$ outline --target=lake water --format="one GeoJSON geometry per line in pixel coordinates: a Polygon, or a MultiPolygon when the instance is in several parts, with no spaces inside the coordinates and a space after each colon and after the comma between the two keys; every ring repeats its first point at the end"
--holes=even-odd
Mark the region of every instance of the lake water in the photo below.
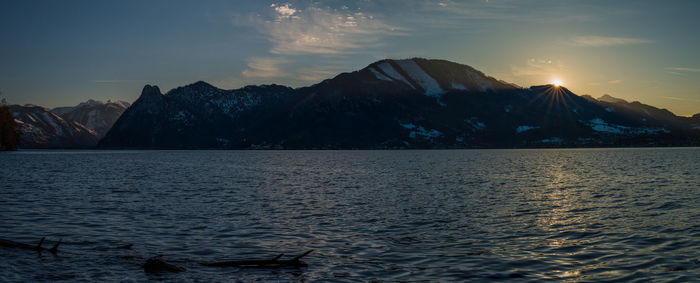
{"type": "Polygon", "coordinates": [[[24,151],[0,154],[0,238],[34,244],[44,235],[49,248],[55,240],[64,239],[57,254],[0,248],[0,281],[143,281],[149,279],[175,281],[235,281],[276,280],[285,282],[322,280],[353,281],[497,281],[599,281],[603,280],[690,281],[700,278],[700,148],[666,148],[662,149],[601,149],[366,151],[24,151]],[[290,256],[314,249],[304,260],[309,267],[281,269],[221,268],[200,266],[198,262],[221,260],[272,258],[280,252],[290,256]],[[160,254],[169,262],[188,269],[183,273],[146,274],[141,267],[147,258],[160,254]],[[132,250],[109,248],[134,243],[132,250]]]}

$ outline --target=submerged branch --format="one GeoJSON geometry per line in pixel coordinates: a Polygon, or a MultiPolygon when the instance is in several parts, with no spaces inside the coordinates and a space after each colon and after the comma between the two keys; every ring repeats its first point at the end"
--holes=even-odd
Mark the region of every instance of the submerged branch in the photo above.
{"type": "MultiPolygon", "coordinates": [[[[199,263],[204,266],[217,267],[245,267],[268,268],[301,267],[308,266],[301,259],[311,253],[314,250],[309,250],[288,260],[281,259],[284,254],[280,254],[275,257],[270,259],[254,260],[240,260],[212,262],[199,263]]],[[[168,263],[159,256],[148,258],[142,267],[147,273],[174,272],[181,272],[186,270],[184,268],[168,263]]],[[[5,239],[0,239],[0,247],[39,251],[37,252],[46,251],[56,254],[61,241],[56,242],[52,248],[47,248],[41,247],[46,237],[42,237],[37,245],[32,245],[5,239]]],[[[134,244],[128,244],[107,249],[130,249],[134,244]]]]}
{"type": "Polygon", "coordinates": [[[280,254],[274,258],[265,260],[242,260],[226,261],[218,262],[200,263],[205,266],[218,267],[255,267],[268,268],[291,267],[302,267],[307,266],[307,264],[299,260],[313,251],[314,250],[309,250],[293,258],[288,260],[279,260],[284,254],[280,254]]]}
{"type": "Polygon", "coordinates": [[[48,249],[41,246],[46,238],[42,237],[39,242],[36,246],[34,246],[27,244],[5,239],[0,239],[0,247],[13,248],[21,249],[38,251],[40,252],[45,250],[55,254],[57,253],[57,249],[61,242],[60,239],[53,247],[48,249]]]}

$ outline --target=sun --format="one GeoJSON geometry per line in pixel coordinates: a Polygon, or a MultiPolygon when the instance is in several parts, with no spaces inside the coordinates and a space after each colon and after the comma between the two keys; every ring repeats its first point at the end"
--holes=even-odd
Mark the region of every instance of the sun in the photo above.
{"type": "Polygon", "coordinates": [[[558,79],[555,79],[551,81],[551,84],[555,86],[556,87],[562,86],[563,84],[563,82],[562,81],[558,79]]]}

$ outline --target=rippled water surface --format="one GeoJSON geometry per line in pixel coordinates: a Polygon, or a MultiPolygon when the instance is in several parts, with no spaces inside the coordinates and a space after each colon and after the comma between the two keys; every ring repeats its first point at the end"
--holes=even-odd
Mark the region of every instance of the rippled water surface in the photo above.
{"type": "Polygon", "coordinates": [[[652,149],[381,151],[24,151],[0,154],[0,238],[35,244],[43,236],[47,236],[46,247],[63,238],[57,255],[0,247],[0,281],[142,281],[146,280],[199,281],[273,280],[292,281],[334,280],[431,281],[537,281],[666,280],[693,281],[700,276],[700,148],[669,149],[652,149]],[[254,269],[207,267],[197,264],[203,261],[270,258],[279,253],[294,255],[313,248],[314,252],[305,258],[308,268],[254,269]],[[150,275],[140,268],[147,258],[160,254],[169,262],[186,268],[187,272],[150,275]],[[110,248],[133,242],[132,250],[110,248]]]}

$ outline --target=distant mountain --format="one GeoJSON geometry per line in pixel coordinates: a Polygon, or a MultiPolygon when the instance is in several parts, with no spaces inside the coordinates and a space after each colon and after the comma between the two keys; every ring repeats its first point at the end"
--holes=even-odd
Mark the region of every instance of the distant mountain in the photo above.
{"type": "Polygon", "coordinates": [[[604,94],[604,95],[598,98],[597,100],[602,102],[613,103],[622,103],[624,104],[629,103],[626,100],[618,98],[613,97],[608,94],[604,94]]]}
{"type": "Polygon", "coordinates": [[[93,100],[91,99],[86,102],[81,103],[76,106],[68,107],[60,107],[52,109],[51,112],[59,115],[66,119],[78,122],[95,131],[97,135],[98,139],[103,137],[122,114],[130,105],[128,102],[120,101],[113,101],[109,100],[106,102],[93,100]]]}
{"type": "Polygon", "coordinates": [[[82,148],[93,147],[97,144],[98,138],[96,132],[78,122],[66,119],[56,114],[51,112],[46,108],[34,105],[28,105],[22,106],[12,104],[9,108],[21,133],[20,148],[82,148]]]}
{"type": "Polygon", "coordinates": [[[339,148],[460,148],[622,146],[669,146],[700,145],[700,131],[692,118],[679,117],[666,110],[610,97],[596,99],[589,96],[579,96],[562,87],[548,85],[523,88],[488,76],[468,66],[447,61],[414,58],[403,60],[381,60],[355,72],[345,73],[311,86],[295,89],[277,85],[251,86],[236,90],[223,90],[202,82],[174,89],[163,95],[157,87],[147,85],[138,100],[124,113],[100,142],[99,146],[105,148],[286,148],[290,149],[339,148]]]}
{"type": "Polygon", "coordinates": [[[696,130],[700,130],[700,113],[698,113],[689,118],[690,124],[691,122],[691,127],[696,130]]]}

